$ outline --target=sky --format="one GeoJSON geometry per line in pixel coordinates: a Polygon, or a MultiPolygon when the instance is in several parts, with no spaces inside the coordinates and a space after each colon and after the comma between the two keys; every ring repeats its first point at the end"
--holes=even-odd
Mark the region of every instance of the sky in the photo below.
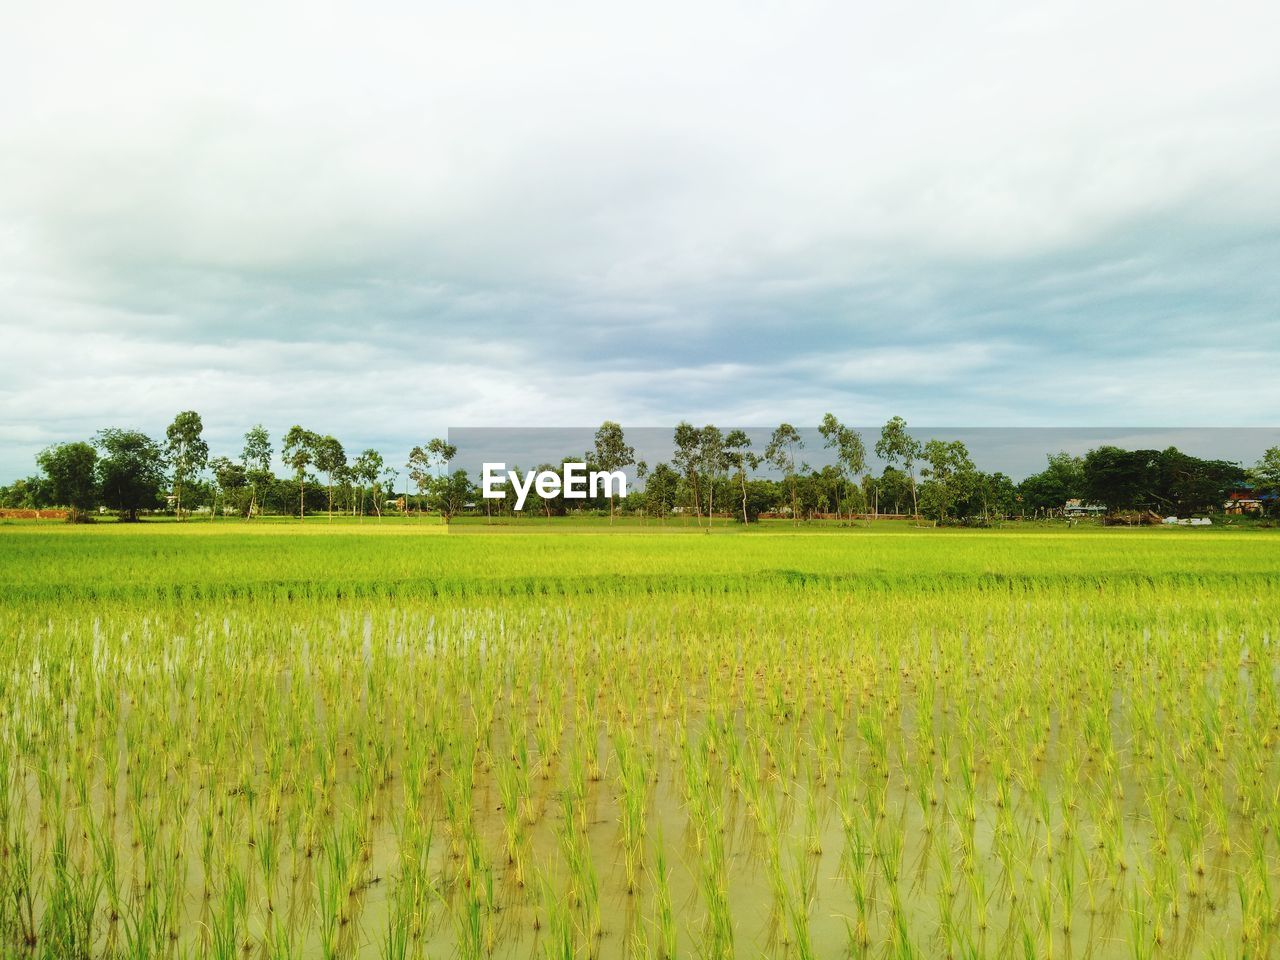
{"type": "Polygon", "coordinates": [[[160,434],[180,409],[200,411],[214,453],[238,454],[245,429],[261,421],[277,439],[293,422],[398,460],[409,446],[456,427],[666,426],[675,422],[814,425],[828,409],[848,422],[876,424],[897,413],[918,426],[1275,426],[1280,396],[1280,6],[1272,2],[903,2],[503,3],[501,2],[0,4],[0,483],[33,472],[38,449],[116,425],[160,434]]]}

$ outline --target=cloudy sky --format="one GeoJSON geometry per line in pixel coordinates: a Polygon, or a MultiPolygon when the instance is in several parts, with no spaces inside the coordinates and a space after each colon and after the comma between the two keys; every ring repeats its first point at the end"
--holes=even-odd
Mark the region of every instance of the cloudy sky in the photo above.
{"type": "Polygon", "coordinates": [[[244,429],[261,420],[277,435],[295,421],[391,456],[452,426],[668,424],[683,417],[726,424],[815,423],[826,409],[861,424],[900,414],[919,425],[1274,425],[1280,392],[1280,4],[1172,2],[708,3],[66,3],[6,4],[0,36],[0,481],[31,472],[38,448],[116,424],[160,433],[178,409],[198,409],[217,452],[236,452],[244,429]]]}

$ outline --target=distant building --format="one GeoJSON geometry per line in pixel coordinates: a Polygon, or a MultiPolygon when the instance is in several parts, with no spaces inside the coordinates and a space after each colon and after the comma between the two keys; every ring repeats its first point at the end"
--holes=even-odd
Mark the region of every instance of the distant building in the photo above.
{"type": "Polygon", "coordinates": [[[1063,514],[1067,517],[1100,516],[1106,513],[1106,507],[1100,504],[1086,503],[1078,498],[1073,498],[1066,501],[1063,508],[1063,514]]]}
{"type": "Polygon", "coordinates": [[[1265,497],[1250,490],[1233,492],[1228,495],[1228,499],[1224,505],[1224,512],[1233,515],[1258,514],[1263,513],[1265,497]]]}

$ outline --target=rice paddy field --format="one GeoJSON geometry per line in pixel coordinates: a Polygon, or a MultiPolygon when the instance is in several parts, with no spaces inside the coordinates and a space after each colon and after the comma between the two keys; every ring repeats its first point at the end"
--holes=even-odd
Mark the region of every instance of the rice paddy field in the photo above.
{"type": "Polygon", "coordinates": [[[465,532],[427,525],[0,525],[0,956],[52,958],[652,958],[803,957],[1250,958],[1276,956],[1280,908],[1280,537],[1266,530],[794,531],[465,532]]]}

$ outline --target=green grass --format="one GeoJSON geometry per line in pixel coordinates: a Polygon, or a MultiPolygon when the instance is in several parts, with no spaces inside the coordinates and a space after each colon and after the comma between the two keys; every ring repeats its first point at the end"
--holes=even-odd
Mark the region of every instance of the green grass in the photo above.
{"type": "Polygon", "coordinates": [[[138,602],[305,599],[611,595],[686,593],[735,594],[771,587],[824,590],[1016,590],[1092,584],[1108,590],[1163,584],[1200,584],[1230,591],[1263,589],[1280,576],[1280,538],[1268,534],[1108,530],[842,530],[838,533],[786,527],[740,535],[607,535],[568,531],[524,533],[516,539],[430,525],[202,525],[194,524],[16,527],[0,532],[0,597],[9,603],[138,602]]]}
{"type": "Polygon", "coordinates": [[[443,528],[428,520],[383,523],[316,519],[301,523],[0,526],[0,956],[34,957],[1045,956],[1276,956],[1280,944],[1280,541],[1267,531],[1047,529],[949,530],[771,527],[747,531],[443,528]]]}

